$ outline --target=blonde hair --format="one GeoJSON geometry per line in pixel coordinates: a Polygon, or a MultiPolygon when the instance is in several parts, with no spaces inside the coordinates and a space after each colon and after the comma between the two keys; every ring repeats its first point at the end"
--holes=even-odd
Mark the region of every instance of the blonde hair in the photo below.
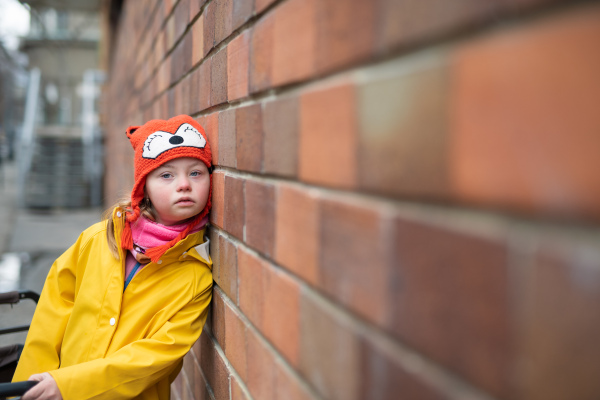
{"type": "MultiPolygon", "coordinates": [[[[115,229],[112,216],[115,210],[121,211],[127,213],[132,211],[131,206],[131,199],[128,197],[123,197],[113,206],[105,211],[102,218],[107,220],[106,238],[108,243],[109,250],[116,259],[120,259],[119,250],[115,234],[115,229]]],[[[152,221],[156,221],[156,212],[151,203],[149,198],[146,196],[140,204],[140,215],[144,216],[152,221]]]]}

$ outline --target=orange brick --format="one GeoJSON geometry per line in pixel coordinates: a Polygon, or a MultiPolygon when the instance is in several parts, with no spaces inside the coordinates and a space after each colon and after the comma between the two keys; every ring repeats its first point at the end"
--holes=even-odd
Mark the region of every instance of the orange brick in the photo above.
{"type": "MultiPolygon", "coordinates": [[[[194,65],[201,61],[205,54],[204,51],[204,15],[200,15],[202,16],[196,21],[192,27],[192,64],[194,65]]],[[[196,3],[195,1],[191,3],[196,3]]]]}
{"type": "Polygon", "coordinates": [[[275,379],[276,381],[276,395],[278,399],[297,400],[311,400],[317,398],[316,395],[308,391],[305,385],[302,385],[300,379],[289,370],[279,363],[277,363],[275,367],[276,375],[275,379]]]}
{"type": "Polygon", "coordinates": [[[219,148],[220,148],[218,164],[222,166],[236,168],[237,164],[236,157],[236,124],[235,120],[236,116],[236,109],[229,109],[219,113],[219,124],[220,128],[219,143],[219,148]]]}
{"type": "Polygon", "coordinates": [[[454,78],[456,90],[452,111],[452,131],[451,174],[456,195],[461,201],[492,207],[499,207],[537,214],[541,213],[572,218],[600,220],[600,174],[595,173],[600,167],[600,160],[598,156],[600,116],[595,106],[600,100],[600,54],[597,50],[600,33],[600,7],[594,6],[548,18],[523,27],[500,32],[464,46],[456,53],[454,78]]]}
{"type": "Polygon", "coordinates": [[[233,243],[223,236],[219,236],[219,274],[218,283],[221,288],[234,303],[238,304],[238,287],[237,282],[238,278],[237,269],[237,248],[233,243]]]}
{"type": "Polygon", "coordinates": [[[357,128],[355,96],[354,86],[343,85],[332,88],[305,93],[301,96],[300,105],[299,170],[299,176],[301,180],[313,183],[344,188],[355,188],[357,179],[357,128]]]}
{"type": "Polygon", "coordinates": [[[241,170],[256,172],[261,172],[263,161],[263,150],[262,110],[260,103],[249,106],[236,109],[236,115],[235,119],[236,127],[236,150],[237,168],[241,170]]]}
{"type": "Polygon", "coordinates": [[[250,92],[255,93],[263,90],[271,86],[272,78],[272,68],[271,64],[273,52],[274,30],[274,21],[273,12],[258,21],[252,30],[250,57],[250,92]]]}
{"type": "Polygon", "coordinates": [[[274,34],[272,68],[272,83],[276,86],[304,80],[312,76],[315,71],[316,37],[315,20],[315,0],[289,0],[276,8],[274,14],[274,34]]]}
{"type": "Polygon", "coordinates": [[[600,384],[596,378],[600,365],[600,349],[596,342],[600,332],[600,315],[597,311],[600,304],[600,253],[596,241],[584,242],[571,239],[567,242],[563,239],[553,238],[544,240],[526,265],[528,268],[533,267],[532,271],[521,276],[522,288],[527,300],[520,307],[524,329],[523,349],[522,359],[527,361],[522,375],[523,387],[522,397],[527,399],[594,398],[600,391],[600,384]]]}
{"type": "Polygon", "coordinates": [[[275,260],[282,265],[311,284],[316,284],[318,280],[318,271],[317,266],[319,254],[319,210],[316,195],[299,187],[281,184],[278,191],[276,211],[275,260]]]}
{"type": "Polygon", "coordinates": [[[259,259],[241,247],[238,247],[238,270],[239,284],[238,288],[239,292],[239,307],[249,320],[260,330],[263,324],[262,317],[264,306],[263,279],[265,266],[263,261],[259,259]]]}
{"type": "Polygon", "coordinates": [[[224,198],[229,200],[225,202],[224,211],[224,229],[231,234],[235,236],[239,239],[243,239],[245,215],[244,186],[245,180],[236,178],[229,176],[225,176],[225,191],[224,198]]]}
{"type": "Polygon", "coordinates": [[[238,312],[231,307],[227,306],[225,310],[226,342],[226,348],[225,353],[227,358],[235,370],[244,382],[247,378],[247,354],[246,343],[247,329],[238,312]]]}
{"type": "Polygon", "coordinates": [[[201,372],[200,371],[200,367],[198,363],[195,363],[194,368],[194,388],[193,393],[194,395],[193,400],[207,400],[211,399],[207,388],[207,384],[201,372]]]}
{"type": "Polygon", "coordinates": [[[249,179],[246,183],[245,193],[246,201],[246,219],[245,224],[246,228],[245,235],[245,239],[247,244],[267,256],[271,256],[273,253],[274,232],[275,224],[274,218],[275,212],[275,193],[274,186],[257,182],[249,179]]]}
{"type": "Polygon", "coordinates": [[[506,245],[504,237],[481,237],[399,217],[395,222],[395,233],[392,233],[395,264],[386,284],[391,296],[385,304],[394,306],[388,311],[389,321],[386,325],[403,342],[441,364],[454,371],[498,398],[511,398],[512,379],[515,357],[513,345],[515,341],[511,325],[509,305],[509,279],[507,267],[508,258],[506,245]]]}
{"type": "Polygon", "coordinates": [[[299,350],[299,305],[300,289],[298,284],[287,275],[271,266],[267,266],[264,270],[263,284],[264,308],[262,311],[262,329],[266,337],[285,357],[294,366],[298,366],[299,350]]]}
{"type": "Polygon", "coordinates": [[[189,17],[190,15],[189,21],[191,22],[197,15],[200,11],[201,7],[201,1],[202,3],[205,1],[201,0],[190,0],[189,3],[189,17]]]}
{"type": "Polygon", "coordinates": [[[316,48],[316,63],[319,73],[327,72],[368,58],[373,55],[375,43],[375,17],[378,3],[360,0],[341,1],[337,0],[318,0],[316,4],[318,38],[316,48]]]}
{"type": "Polygon", "coordinates": [[[250,32],[246,30],[230,42],[228,46],[227,54],[228,98],[230,101],[248,96],[249,66],[249,48],[250,32]]]}
{"type": "Polygon", "coordinates": [[[298,168],[298,149],[299,113],[298,98],[293,97],[279,99],[265,104],[263,109],[264,141],[264,169],[265,173],[291,177],[296,177],[298,168]]]}
{"type": "Polygon", "coordinates": [[[273,368],[275,361],[274,356],[257,337],[255,333],[249,330],[247,335],[248,367],[247,385],[251,395],[256,399],[275,400],[278,398],[275,392],[275,368],[273,368]]]}

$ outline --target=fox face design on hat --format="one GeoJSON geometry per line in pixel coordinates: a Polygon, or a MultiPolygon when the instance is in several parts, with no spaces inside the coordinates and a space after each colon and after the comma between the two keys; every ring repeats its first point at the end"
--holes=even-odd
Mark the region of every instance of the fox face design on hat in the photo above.
{"type": "MultiPolygon", "coordinates": [[[[134,184],[131,195],[131,210],[127,212],[126,219],[121,239],[121,247],[125,249],[133,249],[133,241],[131,233],[131,226],[140,216],[140,204],[144,197],[144,191],[147,175],[152,171],[168,161],[182,157],[191,157],[201,160],[210,171],[212,164],[212,153],[203,127],[191,117],[186,115],[180,115],[166,120],[151,120],[141,126],[132,126],[127,129],[126,134],[134,150],[134,184]]],[[[172,241],[164,245],[146,250],[146,254],[155,263],[163,253],[184,237],[210,212],[212,189],[212,173],[210,179],[210,189],[206,207],[193,220],[189,222],[187,228],[172,241]]]]}

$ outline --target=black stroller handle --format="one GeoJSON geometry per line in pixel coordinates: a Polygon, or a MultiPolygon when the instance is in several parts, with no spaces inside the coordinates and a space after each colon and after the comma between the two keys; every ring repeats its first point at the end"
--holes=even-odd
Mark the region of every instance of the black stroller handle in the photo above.
{"type": "Polygon", "coordinates": [[[15,396],[20,396],[22,395],[34,386],[40,382],[37,381],[19,381],[21,382],[5,383],[0,383],[0,400],[4,400],[8,397],[15,396]]]}

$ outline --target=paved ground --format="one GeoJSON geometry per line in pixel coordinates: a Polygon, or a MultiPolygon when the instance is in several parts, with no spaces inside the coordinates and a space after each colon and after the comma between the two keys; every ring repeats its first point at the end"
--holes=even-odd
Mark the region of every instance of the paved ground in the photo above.
{"type": "MultiPolygon", "coordinates": [[[[49,212],[37,212],[18,207],[16,184],[16,171],[14,165],[2,164],[0,170],[0,290],[15,289],[29,289],[41,292],[46,275],[54,260],[73,243],[85,228],[100,220],[101,209],[56,210],[49,212]]],[[[8,305],[0,305],[0,328],[30,323],[35,307],[31,301],[27,300],[12,307],[8,305]]],[[[25,336],[24,332],[0,336],[0,346],[13,343],[23,343],[25,336]]]]}

